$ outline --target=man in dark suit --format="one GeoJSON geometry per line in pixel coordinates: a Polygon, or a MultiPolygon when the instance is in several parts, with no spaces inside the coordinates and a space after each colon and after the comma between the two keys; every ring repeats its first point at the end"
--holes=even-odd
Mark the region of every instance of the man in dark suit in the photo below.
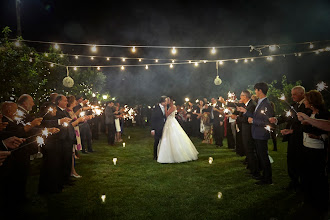
{"type": "Polygon", "coordinates": [[[221,128],[221,122],[223,123],[224,118],[221,113],[220,106],[219,107],[218,102],[215,98],[211,98],[211,111],[210,115],[211,121],[213,124],[213,135],[215,142],[216,147],[222,147],[223,145],[223,135],[220,133],[224,131],[221,128]]]}
{"type": "Polygon", "coordinates": [[[248,121],[252,126],[252,136],[255,142],[256,147],[257,157],[260,163],[261,168],[263,171],[263,175],[261,180],[255,183],[258,185],[272,184],[272,171],[270,162],[268,154],[268,139],[270,139],[270,131],[268,131],[266,126],[270,124],[269,118],[274,116],[274,111],[266,95],[268,91],[268,85],[263,82],[259,82],[261,83],[256,83],[254,87],[256,95],[259,99],[256,107],[253,113],[249,112],[243,107],[238,107],[237,109],[242,112],[243,112],[245,117],[248,117],[248,121]]]}
{"type": "MultiPolygon", "coordinates": [[[[61,143],[61,156],[62,166],[61,170],[62,174],[62,183],[65,184],[70,184],[70,180],[72,163],[72,159],[73,145],[75,141],[75,136],[74,129],[71,123],[68,123],[67,126],[62,126],[58,135],[61,143]]],[[[60,120],[64,118],[70,118],[69,114],[66,110],[68,102],[66,97],[60,94],[56,97],[55,101],[56,107],[57,105],[56,119],[60,120]]]]}
{"type": "MultiPolygon", "coordinates": [[[[245,117],[241,112],[237,118],[237,123],[241,123],[242,143],[248,166],[248,167],[253,178],[258,179],[260,175],[259,172],[257,155],[256,154],[256,147],[254,141],[252,137],[251,125],[248,121],[248,119],[249,118],[245,117]]],[[[255,110],[256,104],[251,98],[251,93],[247,90],[245,90],[241,92],[240,98],[241,100],[244,104],[245,109],[251,114],[253,114],[255,110]]]]}
{"type": "MultiPolygon", "coordinates": [[[[269,119],[270,122],[276,124],[287,123],[285,129],[280,132],[284,135],[283,141],[288,141],[287,154],[287,160],[288,174],[290,178],[290,182],[288,187],[285,189],[290,190],[297,190],[301,185],[301,168],[302,164],[301,157],[302,159],[303,139],[303,127],[301,123],[298,119],[294,111],[290,111],[291,116],[283,115],[277,117],[273,117],[269,119]]],[[[304,100],[305,88],[301,86],[296,86],[292,88],[291,93],[292,99],[295,103],[291,106],[298,112],[302,112],[308,114],[312,112],[305,107],[304,100]]]]}
{"type": "Polygon", "coordinates": [[[158,156],[158,145],[160,140],[162,136],[163,129],[166,119],[165,113],[165,109],[167,102],[166,103],[167,98],[166,96],[162,96],[160,99],[159,103],[157,103],[153,109],[151,119],[151,133],[154,137],[154,155],[153,159],[156,160],[157,160],[158,156]]]}
{"type": "Polygon", "coordinates": [[[116,131],[115,126],[115,116],[114,116],[116,112],[115,111],[114,106],[114,102],[112,101],[108,103],[105,109],[105,125],[108,126],[108,144],[113,146],[115,142],[115,135],[116,131]]]}

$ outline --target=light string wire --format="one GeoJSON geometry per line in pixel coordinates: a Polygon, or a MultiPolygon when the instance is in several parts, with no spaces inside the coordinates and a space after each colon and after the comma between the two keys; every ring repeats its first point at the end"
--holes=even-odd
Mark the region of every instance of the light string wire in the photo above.
{"type": "Polygon", "coordinates": [[[196,46],[192,47],[186,46],[165,46],[145,45],[129,45],[109,44],[99,44],[79,43],[71,43],[61,42],[41,41],[34,40],[16,39],[8,39],[14,41],[29,42],[33,43],[50,44],[64,45],[79,46],[86,46],[107,47],[129,48],[135,47],[136,48],[156,48],[171,49],[175,47],[175,48],[184,49],[210,49],[215,48],[219,49],[224,48],[241,48],[262,47],[267,47],[272,45],[281,46],[298,45],[316,43],[325,42],[329,42],[330,40],[316,41],[309,41],[296,43],[276,44],[252,45],[241,45],[233,46],[235,45],[229,46],[196,46]]]}

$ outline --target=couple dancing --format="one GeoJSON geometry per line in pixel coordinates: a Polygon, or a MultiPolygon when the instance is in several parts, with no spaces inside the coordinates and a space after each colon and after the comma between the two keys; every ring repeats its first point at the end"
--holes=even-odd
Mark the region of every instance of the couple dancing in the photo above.
{"type": "Polygon", "coordinates": [[[154,160],[160,163],[177,163],[190,161],[199,159],[197,158],[198,152],[188,136],[187,135],[178,122],[175,117],[176,107],[173,102],[173,98],[162,96],[159,103],[155,106],[152,113],[151,122],[151,133],[154,137],[154,160]]]}

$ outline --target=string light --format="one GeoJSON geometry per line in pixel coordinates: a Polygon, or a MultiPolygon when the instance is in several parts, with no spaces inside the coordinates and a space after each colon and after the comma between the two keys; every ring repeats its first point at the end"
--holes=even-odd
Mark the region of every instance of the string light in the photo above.
{"type": "Polygon", "coordinates": [[[65,56],[62,54],[60,54],[60,57],[63,58],[65,56]]]}
{"type": "Polygon", "coordinates": [[[47,57],[48,57],[48,53],[43,54],[47,57]]]}
{"type": "Polygon", "coordinates": [[[74,67],[75,72],[77,69],[77,67],[74,67]]]}
{"type": "Polygon", "coordinates": [[[223,65],[223,61],[222,60],[218,62],[220,63],[218,64],[223,65]]]}
{"type": "Polygon", "coordinates": [[[251,58],[251,62],[255,61],[253,60],[255,59],[251,58]]]}
{"type": "Polygon", "coordinates": [[[54,64],[52,63],[51,62],[50,67],[54,67],[54,64]]]}
{"type": "Polygon", "coordinates": [[[56,43],[54,46],[54,47],[57,51],[59,49],[59,45],[56,43]]]}
{"type": "Polygon", "coordinates": [[[148,69],[148,65],[147,66],[146,64],[145,69],[148,69]]]}
{"type": "Polygon", "coordinates": [[[312,43],[310,43],[309,46],[310,49],[313,49],[314,48],[314,44],[312,43]]]}
{"type": "Polygon", "coordinates": [[[97,50],[96,45],[93,45],[91,49],[93,51],[91,52],[96,52],[97,50]]]}
{"type": "Polygon", "coordinates": [[[172,54],[176,54],[176,50],[174,46],[172,49],[172,54]]]}
{"type": "Polygon", "coordinates": [[[202,62],[206,63],[208,61],[205,60],[202,62]]]}
{"type": "Polygon", "coordinates": [[[266,58],[268,59],[266,60],[273,61],[273,57],[271,56],[270,56],[266,58]]]}
{"type": "Polygon", "coordinates": [[[94,57],[92,55],[91,60],[94,60],[94,57]]]}
{"type": "Polygon", "coordinates": [[[155,62],[158,63],[158,59],[156,59],[155,62]]]}
{"type": "Polygon", "coordinates": [[[244,62],[247,63],[249,61],[246,59],[244,59],[244,62]]]}
{"type": "Polygon", "coordinates": [[[105,58],[108,60],[106,61],[110,61],[110,58],[109,57],[105,58]]]}
{"type": "Polygon", "coordinates": [[[238,63],[238,59],[235,59],[235,63],[238,63]]]}
{"type": "Polygon", "coordinates": [[[136,49],[134,45],[132,48],[132,52],[135,53],[136,51],[136,49]]]}
{"type": "Polygon", "coordinates": [[[31,62],[34,60],[31,58],[28,60],[31,62]]]}
{"type": "Polygon", "coordinates": [[[211,51],[212,54],[215,54],[216,52],[215,47],[213,47],[211,51]]]}
{"type": "Polygon", "coordinates": [[[198,62],[195,62],[194,66],[195,64],[196,68],[198,66],[198,62]]]}
{"type": "Polygon", "coordinates": [[[124,58],[122,58],[122,61],[125,62],[127,60],[124,58]]]}
{"type": "Polygon", "coordinates": [[[100,67],[97,67],[97,70],[100,70],[100,67]]]}
{"type": "Polygon", "coordinates": [[[79,58],[78,55],[75,55],[75,59],[78,59],[79,58]]]}
{"type": "Polygon", "coordinates": [[[123,66],[121,66],[121,70],[124,70],[126,68],[123,66]]]}
{"type": "Polygon", "coordinates": [[[276,50],[276,45],[270,45],[269,48],[269,50],[273,52],[274,51],[276,50]]]}
{"type": "Polygon", "coordinates": [[[176,62],[174,61],[176,60],[172,60],[172,63],[176,62]]]}
{"type": "Polygon", "coordinates": [[[173,64],[170,64],[170,68],[173,68],[173,64]]]}
{"type": "Polygon", "coordinates": [[[187,62],[192,63],[192,61],[190,60],[187,62]]]}

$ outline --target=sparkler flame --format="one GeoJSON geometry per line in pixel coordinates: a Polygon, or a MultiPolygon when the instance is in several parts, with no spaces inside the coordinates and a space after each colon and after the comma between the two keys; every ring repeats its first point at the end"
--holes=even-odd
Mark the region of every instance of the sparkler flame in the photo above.
{"type": "Polygon", "coordinates": [[[18,117],[24,117],[25,113],[22,111],[21,110],[17,110],[15,115],[18,117]]]}
{"type": "Polygon", "coordinates": [[[37,136],[36,141],[41,148],[43,144],[44,146],[45,142],[44,144],[44,140],[41,136],[37,136]]]}
{"type": "Polygon", "coordinates": [[[270,125],[267,125],[263,128],[265,128],[265,130],[269,131],[267,132],[272,132],[271,127],[270,125]]]}
{"type": "Polygon", "coordinates": [[[284,94],[281,94],[280,98],[278,99],[285,101],[286,99],[284,94]]]}
{"type": "Polygon", "coordinates": [[[325,82],[321,81],[323,82],[321,82],[316,85],[317,87],[317,91],[322,91],[326,89],[327,87],[328,89],[328,87],[325,82]]]}
{"type": "Polygon", "coordinates": [[[64,122],[63,125],[64,127],[68,127],[68,123],[66,122],[64,122]]]}
{"type": "Polygon", "coordinates": [[[285,110],[286,115],[285,113],[286,117],[292,117],[292,114],[290,110],[286,111],[285,110]]]}
{"type": "Polygon", "coordinates": [[[51,134],[48,130],[49,129],[45,128],[42,130],[42,135],[45,136],[46,139],[50,133],[51,134]]]}

